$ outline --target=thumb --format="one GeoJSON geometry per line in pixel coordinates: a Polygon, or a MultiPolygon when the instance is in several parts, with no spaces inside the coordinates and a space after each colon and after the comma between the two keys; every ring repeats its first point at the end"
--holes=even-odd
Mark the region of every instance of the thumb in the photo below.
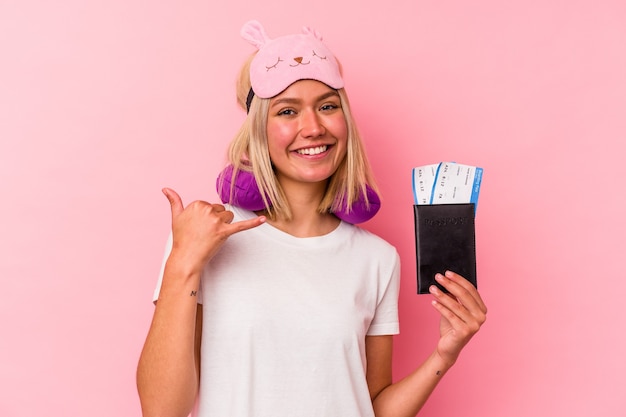
{"type": "Polygon", "coordinates": [[[182,213],[184,209],[182,201],[180,196],[173,190],[165,187],[162,191],[167,198],[171,206],[172,218],[177,216],[182,213]]]}

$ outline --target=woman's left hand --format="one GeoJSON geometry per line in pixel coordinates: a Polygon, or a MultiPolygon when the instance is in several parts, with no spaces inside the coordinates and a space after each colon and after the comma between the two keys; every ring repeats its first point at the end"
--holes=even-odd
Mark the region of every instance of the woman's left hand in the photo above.
{"type": "Polygon", "coordinates": [[[475,287],[462,276],[450,271],[446,271],[445,276],[439,273],[435,277],[438,283],[448,290],[449,294],[444,293],[438,287],[433,285],[429,290],[434,297],[433,306],[441,313],[440,330],[440,339],[437,346],[437,352],[442,359],[450,365],[454,364],[463,348],[478,331],[486,319],[487,308],[475,287]]]}

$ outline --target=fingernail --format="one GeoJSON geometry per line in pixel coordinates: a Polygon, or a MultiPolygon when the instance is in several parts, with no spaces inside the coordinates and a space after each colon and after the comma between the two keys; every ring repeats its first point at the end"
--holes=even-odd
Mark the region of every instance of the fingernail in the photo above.
{"type": "Polygon", "coordinates": [[[444,276],[442,274],[438,273],[435,275],[435,279],[438,281],[442,281],[444,278],[444,276]]]}
{"type": "Polygon", "coordinates": [[[451,278],[453,276],[453,272],[448,270],[446,271],[445,272],[445,276],[449,278],[451,278]]]}

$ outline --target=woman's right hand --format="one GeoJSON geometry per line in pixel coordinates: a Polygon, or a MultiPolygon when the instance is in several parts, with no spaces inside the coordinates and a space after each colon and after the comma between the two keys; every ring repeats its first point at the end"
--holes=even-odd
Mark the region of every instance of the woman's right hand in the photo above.
{"type": "Polygon", "coordinates": [[[171,256],[183,262],[192,270],[200,271],[204,266],[217,252],[226,239],[235,233],[253,228],[262,224],[267,220],[263,215],[255,218],[231,223],[234,217],[233,212],[228,210],[221,204],[213,204],[203,201],[195,201],[184,207],[180,196],[173,189],[163,188],[163,192],[169,201],[171,206],[173,243],[171,256]]]}

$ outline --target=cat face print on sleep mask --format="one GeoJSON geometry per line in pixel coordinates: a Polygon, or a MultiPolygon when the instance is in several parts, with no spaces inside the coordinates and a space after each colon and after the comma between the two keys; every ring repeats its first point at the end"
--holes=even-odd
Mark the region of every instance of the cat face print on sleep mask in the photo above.
{"type": "Polygon", "coordinates": [[[263,98],[271,98],[280,93],[297,80],[310,79],[320,81],[334,89],[341,89],[344,85],[338,62],[332,53],[322,41],[322,34],[308,27],[302,27],[302,33],[282,36],[272,39],[268,37],[262,25],[257,21],[253,20],[244,24],[241,30],[241,36],[259,50],[253,59],[250,66],[250,79],[252,90],[256,96],[263,98]]]}

